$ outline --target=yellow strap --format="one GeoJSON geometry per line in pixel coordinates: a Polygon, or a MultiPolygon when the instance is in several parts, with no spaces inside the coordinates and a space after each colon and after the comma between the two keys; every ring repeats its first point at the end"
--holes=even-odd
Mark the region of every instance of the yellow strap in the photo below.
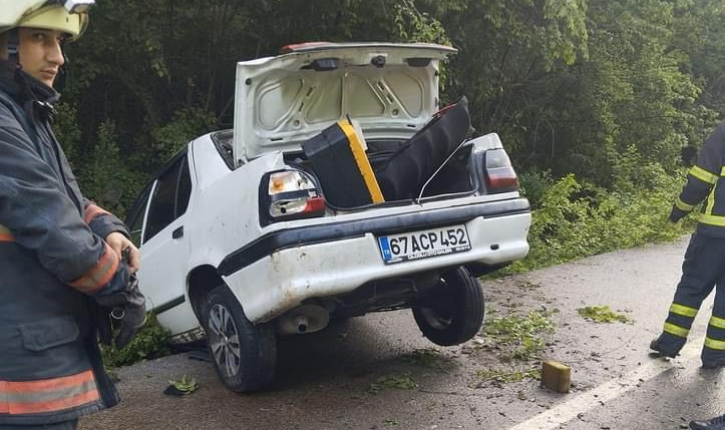
{"type": "Polygon", "coordinates": [[[678,304],[674,303],[670,306],[669,312],[682,316],[693,318],[697,315],[698,309],[693,308],[678,304]]]}
{"type": "Polygon", "coordinates": [[[689,173],[694,177],[698,179],[711,185],[715,184],[718,180],[718,176],[698,166],[693,166],[689,173]]]}
{"type": "Polygon", "coordinates": [[[707,337],[705,341],[705,347],[712,349],[725,351],[725,341],[721,341],[715,340],[709,337],[707,337]]]}
{"type": "Polygon", "coordinates": [[[695,206],[693,205],[688,204],[684,202],[679,198],[675,200],[675,203],[676,207],[685,212],[690,212],[695,209],[695,206]]]}
{"type": "Polygon", "coordinates": [[[342,120],[337,123],[343,132],[347,137],[352,154],[367,188],[373,203],[381,203],[385,201],[376,178],[364,149],[360,138],[357,134],[353,126],[347,120],[342,120]]]}
{"type": "Polygon", "coordinates": [[[664,326],[664,332],[683,338],[687,338],[688,335],[690,330],[678,326],[670,323],[665,323],[664,326]]]}
{"type": "Polygon", "coordinates": [[[705,214],[710,215],[712,215],[713,210],[715,203],[715,198],[717,186],[717,184],[715,184],[712,188],[709,194],[708,198],[708,202],[706,207],[705,214]]]}
{"type": "Polygon", "coordinates": [[[713,316],[712,316],[709,323],[711,326],[722,329],[725,329],[725,319],[720,318],[713,316]]]}

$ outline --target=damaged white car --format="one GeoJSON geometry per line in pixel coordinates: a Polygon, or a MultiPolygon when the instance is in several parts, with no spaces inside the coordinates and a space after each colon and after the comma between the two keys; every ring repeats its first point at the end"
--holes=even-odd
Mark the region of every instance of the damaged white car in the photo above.
{"type": "Polygon", "coordinates": [[[464,343],[480,331],[484,312],[484,299],[478,277],[527,255],[530,203],[518,193],[518,179],[497,134],[469,137],[470,122],[465,98],[440,109],[438,87],[438,63],[456,51],[450,47],[430,44],[320,43],[289,46],[278,56],[237,63],[234,129],[210,133],[192,141],[166,165],[140,196],[126,219],[143,254],[139,282],[161,324],[171,330],[176,341],[191,340],[205,333],[217,372],[225,385],[233,391],[248,392],[262,388],[272,380],[276,366],[276,336],[309,333],[324,329],[331,319],[365,315],[369,312],[408,309],[425,337],[441,346],[464,343]]]}

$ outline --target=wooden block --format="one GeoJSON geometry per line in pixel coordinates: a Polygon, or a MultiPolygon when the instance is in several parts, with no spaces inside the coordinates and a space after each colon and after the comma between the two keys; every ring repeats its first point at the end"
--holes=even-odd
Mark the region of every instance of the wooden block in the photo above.
{"type": "Polygon", "coordinates": [[[571,383],[571,367],[565,365],[561,363],[551,360],[542,363],[542,386],[561,393],[567,393],[570,391],[571,383]]]}

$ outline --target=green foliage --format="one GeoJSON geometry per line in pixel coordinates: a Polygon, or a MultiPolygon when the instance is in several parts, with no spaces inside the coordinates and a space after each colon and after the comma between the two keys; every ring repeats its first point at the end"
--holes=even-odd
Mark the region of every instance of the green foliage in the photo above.
{"type": "Polygon", "coordinates": [[[394,22],[401,41],[427,42],[431,43],[450,44],[448,37],[440,22],[425,12],[421,13],[416,7],[412,0],[404,0],[398,4],[395,4],[395,9],[394,22]]]}
{"type": "Polygon", "coordinates": [[[210,113],[199,109],[183,109],[176,112],[172,120],[167,124],[154,130],[152,133],[153,144],[156,157],[166,160],[183,147],[191,140],[207,131],[211,129],[216,120],[210,113]]]}
{"type": "Polygon", "coordinates": [[[483,330],[488,343],[494,345],[503,352],[502,358],[506,361],[513,359],[527,361],[538,358],[538,354],[544,349],[545,343],[542,335],[554,332],[555,327],[551,317],[554,311],[531,311],[526,316],[516,315],[511,315],[500,317],[490,317],[486,319],[483,330]]]}
{"type": "Polygon", "coordinates": [[[584,318],[599,323],[606,323],[619,322],[627,324],[632,324],[634,321],[624,314],[612,311],[609,306],[597,306],[585,307],[577,309],[578,314],[584,318]]]}
{"type": "Polygon", "coordinates": [[[402,374],[380,376],[374,383],[370,384],[368,391],[373,394],[376,394],[387,389],[411,390],[418,388],[418,383],[407,373],[402,374]]]}
{"type": "Polygon", "coordinates": [[[456,366],[456,363],[435,349],[418,349],[401,357],[401,361],[423,367],[438,369],[449,369],[456,366]]]}
{"type": "Polygon", "coordinates": [[[541,377],[541,371],[533,368],[526,370],[518,370],[514,371],[497,369],[480,369],[476,371],[476,377],[479,381],[477,386],[480,386],[484,383],[492,381],[499,383],[510,383],[521,382],[527,379],[539,380],[541,377]]]}
{"type": "Polygon", "coordinates": [[[186,373],[177,381],[172,380],[168,382],[177,390],[183,395],[187,395],[193,393],[198,389],[199,385],[195,378],[189,377],[186,373]]]}
{"type": "Polygon", "coordinates": [[[639,166],[677,176],[679,151],[685,146],[698,146],[725,110],[725,84],[721,72],[725,66],[725,32],[721,31],[725,8],[720,0],[616,0],[595,2],[586,0],[383,0],[372,2],[358,0],[301,2],[294,0],[215,0],[208,2],[150,0],[143,2],[100,2],[84,39],[67,47],[70,62],[56,129],[86,194],[122,213],[150,175],[191,138],[216,127],[222,117],[229,124],[236,61],[276,54],[283,44],[305,41],[416,41],[452,44],[460,53],[442,68],[443,100],[469,96],[472,125],[478,133],[498,132],[509,152],[536,209],[543,200],[543,189],[572,173],[584,190],[594,190],[601,201],[605,192],[624,193],[626,180],[638,188],[637,173],[626,177],[617,172],[634,155],[639,166]]]}
{"type": "Polygon", "coordinates": [[[161,326],[153,313],[148,313],[146,323],[133,338],[127,347],[119,351],[112,347],[107,347],[101,344],[101,349],[104,365],[109,368],[130,365],[142,360],[158,358],[169,354],[170,352],[166,343],[170,335],[169,331],[161,326]]]}
{"type": "Polygon", "coordinates": [[[613,168],[619,177],[615,182],[618,188],[610,192],[586,183],[579,183],[572,174],[557,181],[544,191],[536,209],[532,212],[532,225],[529,233],[530,253],[524,260],[516,262],[502,273],[520,272],[561,263],[583,257],[649,243],[673,240],[683,235],[692,225],[685,222],[673,226],[667,219],[674,199],[684,182],[682,177],[673,177],[665,173],[656,162],[638,166],[630,161],[637,158],[625,158],[613,168]]]}

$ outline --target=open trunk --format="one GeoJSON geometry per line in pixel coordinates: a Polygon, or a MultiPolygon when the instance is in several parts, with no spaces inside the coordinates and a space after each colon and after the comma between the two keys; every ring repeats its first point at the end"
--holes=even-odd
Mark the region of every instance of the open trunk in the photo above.
{"type": "Polygon", "coordinates": [[[474,185],[469,167],[470,148],[462,148],[470,125],[466,97],[439,111],[417,132],[410,139],[376,140],[365,142],[361,132],[344,122],[332,125],[313,138],[302,143],[304,154],[303,168],[315,174],[328,205],[340,209],[347,209],[377,203],[406,201],[443,194],[473,192],[474,185]]]}

